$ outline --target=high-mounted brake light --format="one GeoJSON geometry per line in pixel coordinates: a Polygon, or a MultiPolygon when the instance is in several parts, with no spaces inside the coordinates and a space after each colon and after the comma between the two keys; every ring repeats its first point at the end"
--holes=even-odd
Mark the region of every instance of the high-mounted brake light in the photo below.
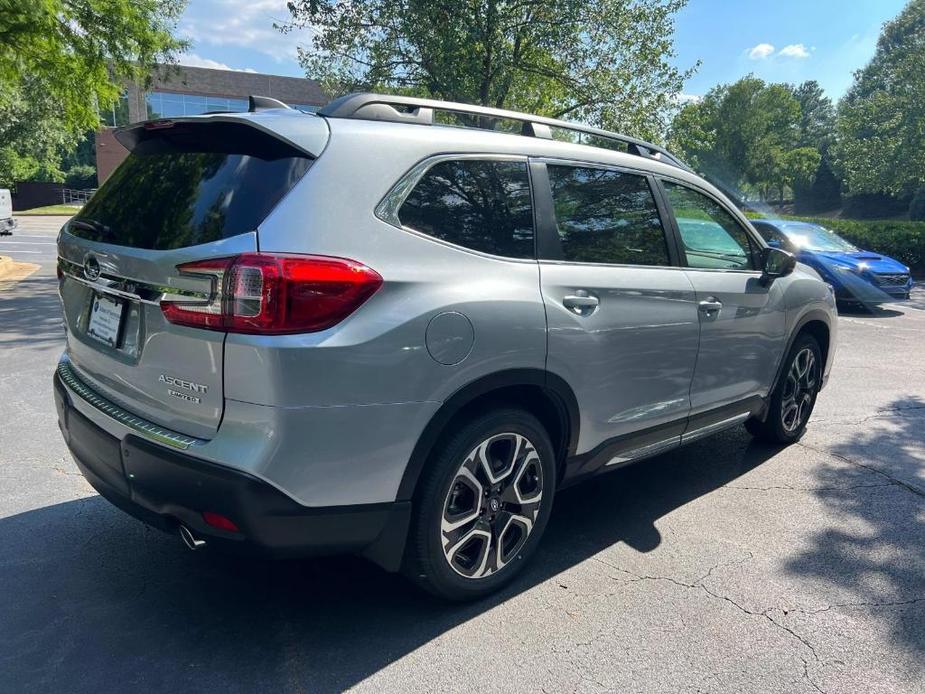
{"type": "Polygon", "coordinates": [[[306,256],[253,253],[233,257],[194,262],[176,266],[181,273],[213,278],[212,299],[207,303],[192,303],[179,301],[161,302],[161,308],[167,320],[176,324],[229,332],[259,334],[282,334],[320,331],[339,323],[363,304],[382,284],[381,275],[354,260],[321,256],[306,256]]]}

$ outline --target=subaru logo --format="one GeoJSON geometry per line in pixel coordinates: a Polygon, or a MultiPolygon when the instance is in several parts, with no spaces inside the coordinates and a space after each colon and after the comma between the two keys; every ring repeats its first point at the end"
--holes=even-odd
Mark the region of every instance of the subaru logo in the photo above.
{"type": "Polygon", "coordinates": [[[99,262],[94,255],[88,255],[84,261],[83,272],[86,279],[90,281],[95,281],[101,276],[101,270],[99,262]]]}

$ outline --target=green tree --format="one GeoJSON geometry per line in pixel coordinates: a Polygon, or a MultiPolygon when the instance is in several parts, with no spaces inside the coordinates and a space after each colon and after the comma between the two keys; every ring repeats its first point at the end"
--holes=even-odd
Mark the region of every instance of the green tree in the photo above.
{"type": "MultiPolygon", "coordinates": [[[[822,154],[814,147],[798,147],[787,152],[783,156],[783,167],[784,173],[782,183],[795,191],[800,189],[807,190],[812,186],[822,160],[822,154]]],[[[784,196],[783,191],[781,191],[781,200],[784,196]]]]}
{"type": "Polygon", "coordinates": [[[925,0],[912,0],[895,19],[885,24],[879,38],[875,55],[869,64],[855,74],[855,82],[838,107],[836,156],[849,194],[885,193],[902,197],[908,196],[925,183],[925,57],[925,0]]]}
{"type": "Polygon", "coordinates": [[[678,151],[690,164],[728,187],[761,193],[766,199],[772,188],[780,189],[794,179],[786,167],[797,160],[788,157],[788,153],[796,148],[799,140],[800,104],[789,85],[769,84],[750,75],[731,84],[718,86],[708,92],[701,101],[684,106],[673,120],[669,138],[670,146],[678,151]]]}
{"type": "Polygon", "coordinates": [[[11,187],[15,181],[33,179],[61,181],[63,177],[58,165],[62,151],[76,144],[76,138],[67,128],[52,97],[41,89],[41,85],[31,78],[24,78],[20,85],[0,90],[0,187],[11,187]]]}
{"type": "Polygon", "coordinates": [[[793,92],[800,105],[797,145],[802,148],[814,148],[819,152],[818,165],[814,173],[808,177],[796,175],[792,186],[796,211],[808,212],[832,209],[840,205],[840,185],[833,172],[833,166],[831,148],[834,143],[836,121],[834,104],[816,81],[807,81],[794,88],[793,92]]]}
{"type": "Polygon", "coordinates": [[[675,97],[692,70],[680,71],[672,65],[674,16],[687,0],[470,0],[463,2],[431,2],[424,0],[291,0],[291,22],[280,27],[283,31],[309,26],[315,34],[310,50],[300,50],[300,59],[308,74],[318,79],[334,94],[360,89],[387,90],[576,119],[654,139],[661,138],[675,97]]]}
{"type": "MultiPolygon", "coordinates": [[[[60,179],[59,165],[62,154],[77,145],[81,135],[99,126],[99,112],[109,108],[119,96],[124,80],[144,82],[156,62],[171,62],[185,44],[173,37],[173,31],[186,0],[0,0],[0,160],[15,163],[17,179],[27,170],[50,172],[51,177],[60,179]],[[5,115],[11,115],[13,122],[6,122],[5,115]]],[[[0,176],[10,177],[5,170],[0,176]]]]}
{"type": "Polygon", "coordinates": [[[799,103],[800,113],[798,124],[797,146],[802,147],[813,147],[824,155],[834,139],[835,123],[835,108],[831,99],[827,97],[819,83],[814,80],[810,80],[799,85],[793,89],[793,94],[799,103]]]}

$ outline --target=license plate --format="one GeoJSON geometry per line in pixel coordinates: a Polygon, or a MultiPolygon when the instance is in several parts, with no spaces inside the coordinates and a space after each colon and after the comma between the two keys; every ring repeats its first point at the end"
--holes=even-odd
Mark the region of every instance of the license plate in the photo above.
{"type": "Polygon", "coordinates": [[[92,337],[112,347],[117,347],[119,337],[124,303],[101,295],[94,295],[87,332],[92,337]]]}

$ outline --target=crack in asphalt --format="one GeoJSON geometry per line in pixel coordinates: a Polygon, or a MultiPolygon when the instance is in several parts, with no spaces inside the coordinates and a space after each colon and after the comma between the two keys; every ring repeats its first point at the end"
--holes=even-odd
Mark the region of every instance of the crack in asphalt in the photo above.
{"type": "Polygon", "coordinates": [[[906,416],[906,412],[920,412],[925,410],[925,405],[912,405],[914,406],[902,407],[886,408],[878,410],[871,414],[863,416],[858,419],[848,419],[817,417],[813,417],[813,423],[820,424],[851,425],[857,425],[862,424],[871,420],[892,417],[898,415],[902,417],[906,416]]]}
{"type": "Polygon", "coordinates": [[[905,606],[925,602],[925,597],[905,600],[888,601],[880,602],[859,602],[837,603],[813,610],[807,610],[800,608],[793,608],[789,610],[781,610],[786,614],[793,612],[797,612],[808,615],[816,615],[837,608],[849,608],[870,607],[879,608],[905,606]]]}
{"type": "Polygon", "coordinates": [[[812,446],[801,441],[794,444],[820,454],[829,456],[850,464],[873,472],[889,480],[894,484],[900,486],[921,497],[925,497],[925,491],[912,484],[894,477],[888,473],[878,468],[871,465],[859,462],[841,454],[812,446]]]}
{"type": "MultiPolygon", "coordinates": [[[[815,663],[822,664],[816,649],[807,639],[796,632],[791,628],[775,620],[770,613],[777,610],[787,615],[787,611],[777,608],[769,608],[760,612],[748,609],[729,596],[713,591],[703,583],[718,569],[744,564],[753,558],[752,552],[747,552],[747,556],[737,561],[731,562],[722,562],[713,566],[703,575],[691,584],[669,576],[641,575],[610,563],[598,557],[592,559],[612,569],[633,577],[628,583],[651,580],[667,582],[686,589],[699,589],[712,598],[726,602],[747,616],[762,618],[779,630],[787,634],[808,649],[812,655],[815,663]]],[[[796,654],[803,664],[803,678],[817,691],[825,694],[824,690],[811,678],[809,670],[809,663],[805,657],[796,654]]]]}
{"type": "Polygon", "coordinates": [[[727,484],[719,489],[749,490],[750,491],[766,491],[781,490],[805,492],[838,491],[865,488],[878,488],[895,486],[895,482],[885,482],[876,484],[863,484],[840,486],[820,486],[816,487],[808,486],[772,485],[763,487],[727,484]]]}

